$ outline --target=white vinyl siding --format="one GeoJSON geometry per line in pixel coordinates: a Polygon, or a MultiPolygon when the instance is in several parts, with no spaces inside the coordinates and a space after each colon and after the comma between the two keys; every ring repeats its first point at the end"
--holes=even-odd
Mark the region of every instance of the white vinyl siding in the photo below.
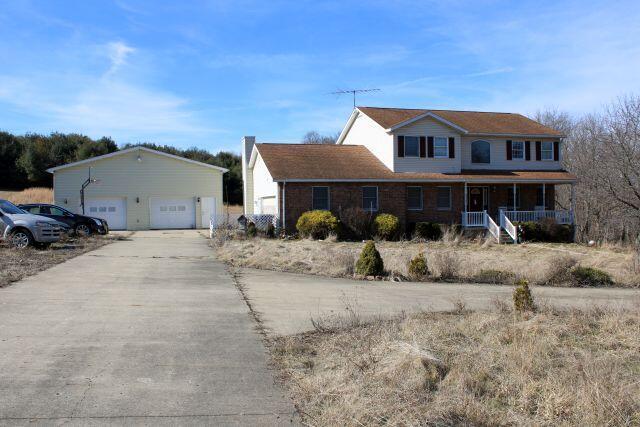
{"type": "Polygon", "coordinates": [[[272,198],[274,199],[272,203],[276,208],[276,212],[268,212],[271,213],[277,213],[278,201],[278,184],[274,181],[259,152],[256,148],[253,149],[257,151],[255,162],[252,168],[248,168],[252,181],[252,188],[251,195],[253,198],[252,203],[253,213],[260,214],[268,213],[263,211],[264,203],[261,201],[266,198],[272,198]]]}
{"type": "Polygon", "coordinates": [[[393,135],[387,133],[380,125],[364,114],[360,113],[355,120],[347,134],[343,142],[344,145],[363,145],[383,163],[390,169],[394,168],[395,144],[393,135]]]}
{"type": "MultiPolygon", "coordinates": [[[[560,161],[536,161],[535,142],[537,140],[545,141],[544,139],[532,137],[530,138],[491,137],[466,136],[462,138],[461,148],[462,152],[462,169],[482,169],[505,170],[558,170],[562,169],[560,161]],[[520,141],[530,140],[530,160],[526,160],[526,152],[523,159],[517,159],[507,160],[506,155],[506,141],[509,139],[520,141]],[[490,163],[472,163],[472,142],[481,139],[490,143],[490,163]]],[[[547,138],[546,141],[551,142],[551,146],[553,146],[552,140],[558,140],[547,138]]],[[[526,143],[524,146],[526,151],[526,143]]]]}

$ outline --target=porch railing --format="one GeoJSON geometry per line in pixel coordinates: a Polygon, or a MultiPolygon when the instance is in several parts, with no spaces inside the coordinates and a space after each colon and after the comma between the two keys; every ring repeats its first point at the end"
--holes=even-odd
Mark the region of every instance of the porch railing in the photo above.
{"type": "Polygon", "coordinates": [[[485,227],[485,217],[486,211],[481,211],[477,212],[462,212],[462,225],[465,227],[485,227]]]}
{"type": "Polygon", "coordinates": [[[500,227],[503,228],[512,239],[514,243],[517,243],[517,230],[515,226],[505,214],[505,211],[500,211],[500,227]]]}
{"type": "Polygon", "coordinates": [[[504,215],[512,222],[521,222],[538,221],[549,218],[554,220],[560,224],[573,224],[573,211],[569,210],[536,210],[532,211],[503,211],[504,215]]]}
{"type": "Polygon", "coordinates": [[[497,239],[498,243],[500,242],[500,228],[494,221],[489,214],[488,214],[484,210],[485,226],[493,236],[497,239]]]}

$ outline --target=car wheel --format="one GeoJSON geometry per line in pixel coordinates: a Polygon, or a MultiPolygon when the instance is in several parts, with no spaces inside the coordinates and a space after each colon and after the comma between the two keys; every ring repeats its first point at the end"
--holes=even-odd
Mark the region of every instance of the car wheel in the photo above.
{"type": "Polygon", "coordinates": [[[29,231],[20,229],[11,233],[10,238],[11,245],[16,248],[21,249],[26,248],[34,243],[34,239],[29,231]]]}
{"type": "Polygon", "coordinates": [[[91,230],[89,226],[85,224],[80,224],[76,226],[75,231],[77,235],[84,237],[91,235],[91,230]]]}

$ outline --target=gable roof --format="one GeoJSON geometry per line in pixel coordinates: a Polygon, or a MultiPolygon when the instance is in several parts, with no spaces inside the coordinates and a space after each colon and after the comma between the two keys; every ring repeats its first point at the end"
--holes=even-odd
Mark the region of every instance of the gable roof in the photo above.
{"type": "Polygon", "coordinates": [[[520,114],[510,113],[467,111],[419,109],[386,108],[370,107],[357,107],[358,111],[362,112],[388,131],[394,130],[426,117],[431,117],[468,134],[487,135],[498,135],[563,137],[563,133],[543,125],[520,114]]]}
{"type": "Polygon", "coordinates": [[[151,149],[141,146],[136,146],[126,149],[117,151],[103,155],[97,156],[79,161],[47,169],[47,172],[53,173],[59,170],[68,168],[92,162],[126,154],[135,151],[140,151],[147,152],[171,158],[200,166],[218,170],[223,173],[228,172],[228,169],[193,160],[167,153],[151,149]]]}
{"type": "Polygon", "coordinates": [[[534,171],[464,170],[459,173],[395,173],[389,169],[365,147],[360,145],[316,144],[274,144],[258,143],[255,148],[262,158],[274,181],[313,182],[333,181],[378,182],[382,181],[401,182],[509,182],[572,182],[576,180],[575,176],[565,171],[534,171]]]}

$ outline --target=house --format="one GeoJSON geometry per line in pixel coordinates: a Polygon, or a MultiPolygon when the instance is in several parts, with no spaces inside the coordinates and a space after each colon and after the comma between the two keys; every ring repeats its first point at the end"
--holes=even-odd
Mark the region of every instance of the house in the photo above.
{"type": "Polygon", "coordinates": [[[344,208],[359,207],[367,211],[395,214],[408,231],[416,222],[429,221],[462,225],[468,228],[486,228],[499,239],[500,233],[515,237],[514,221],[535,220],[550,217],[561,223],[573,223],[572,210],[556,210],[555,193],[557,185],[570,185],[572,189],[577,178],[561,168],[563,134],[519,114],[466,111],[358,107],[353,110],[335,145],[275,144],[256,143],[254,137],[245,137],[243,141],[243,172],[245,187],[245,215],[275,214],[281,226],[292,232],[299,215],[310,209],[327,209],[338,214],[344,208]]]}
{"type": "Polygon", "coordinates": [[[54,199],[56,204],[74,212],[106,219],[111,229],[122,230],[205,228],[209,226],[209,219],[213,214],[222,214],[223,175],[227,169],[142,147],[133,147],[127,149],[48,169],[54,178],[54,199]]]}

